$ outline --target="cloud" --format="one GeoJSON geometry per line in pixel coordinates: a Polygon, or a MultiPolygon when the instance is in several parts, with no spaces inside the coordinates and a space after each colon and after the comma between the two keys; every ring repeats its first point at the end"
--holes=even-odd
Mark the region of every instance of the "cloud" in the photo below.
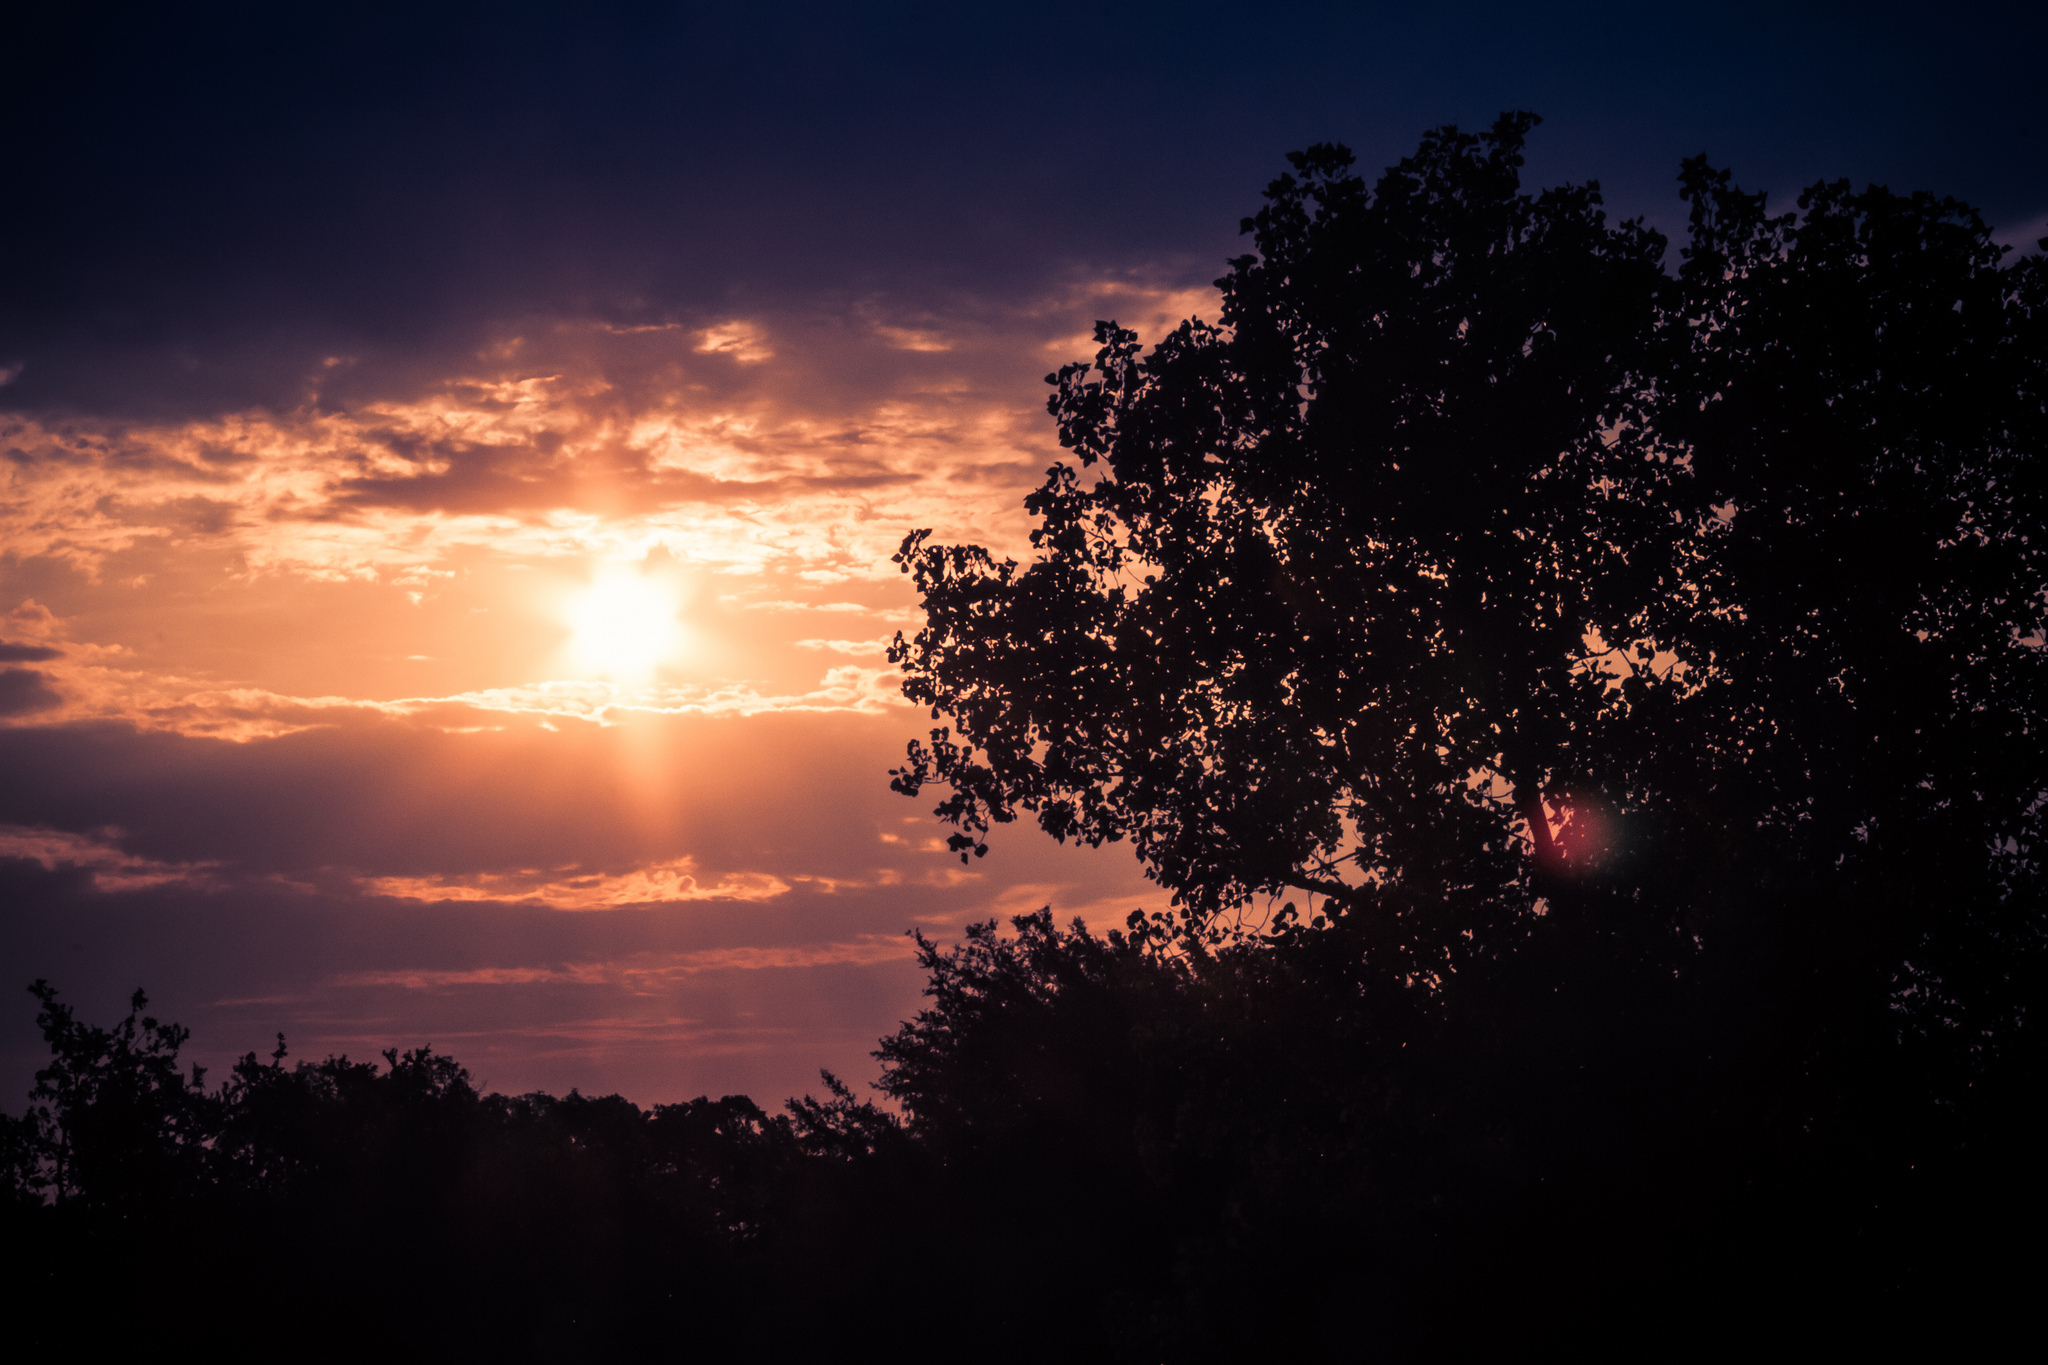
{"type": "MultiPolygon", "coordinates": [[[[443,716],[456,708],[524,716],[543,716],[611,724],[632,715],[751,716],[777,712],[847,712],[876,716],[908,705],[900,693],[901,674],[892,668],[866,668],[850,665],[829,669],[814,690],[795,694],[765,694],[743,682],[714,687],[658,684],[636,688],[603,681],[550,682],[484,690],[443,698],[422,698],[355,705],[398,715],[443,716]]],[[[840,652],[864,652],[853,646],[840,652]]]]}
{"type": "Polygon", "coordinates": [[[824,650],[851,655],[882,655],[893,641],[891,636],[882,636],[863,641],[851,641],[840,639],[827,639],[813,638],[794,641],[796,647],[809,650],[824,650]]]}
{"type": "Polygon", "coordinates": [[[236,556],[245,572],[283,572],[325,581],[393,581],[474,550],[528,560],[611,554],[657,542],[721,570],[751,573],[782,567],[838,580],[873,576],[908,525],[936,524],[978,532],[990,523],[987,478],[960,478],[978,466],[1021,489],[1051,436],[1040,418],[1004,403],[948,397],[933,403],[886,402],[845,416],[687,405],[670,398],[630,407],[595,377],[574,385],[558,378],[504,385],[457,380],[423,401],[340,413],[311,410],[164,427],[101,428],[82,422],[10,421],[0,431],[22,458],[0,466],[0,536],[15,559],[48,558],[95,577],[116,559],[147,572],[153,560],[208,545],[236,556]]]}
{"type": "MultiPolygon", "coordinates": [[[[256,688],[182,690],[177,681],[114,668],[80,669],[74,676],[96,686],[90,695],[67,700],[44,687],[23,711],[66,710],[61,721],[109,720],[182,735],[242,742],[266,740],[376,717],[410,720],[450,734],[503,729],[506,718],[572,721],[612,727],[638,717],[675,716],[742,717],[776,713],[890,714],[908,706],[900,691],[901,674],[893,668],[846,665],[829,669],[811,690],[786,693],[766,692],[749,683],[628,685],[602,680],[561,680],[483,689],[457,694],[368,701],[341,696],[294,697],[256,688]]],[[[7,675],[28,670],[0,671],[0,717],[6,717],[7,675]]],[[[844,642],[830,642],[841,653],[879,652],[884,641],[873,651],[844,642]]]]}
{"type": "Polygon", "coordinates": [[[379,877],[363,879],[362,888],[374,895],[425,901],[534,901],[567,911],[708,900],[760,901],[786,894],[791,884],[772,874],[760,872],[732,872],[710,882],[698,878],[696,859],[687,856],[652,863],[623,872],[584,871],[573,866],[551,869],[526,869],[452,877],[379,877]]]}
{"type": "MultiPolygon", "coordinates": [[[[791,878],[788,892],[766,900],[695,900],[566,913],[537,901],[417,901],[364,895],[358,882],[314,884],[227,869],[114,891],[71,858],[121,859],[145,874],[162,871],[113,846],[106,831],[76,840],[30,829],[31,858],[0,857],[0,954],[21,980],[48,977],[92,1020],[118,1016],[137,984],[149,989],[155,1012],[195,1027],[188,1058],[218,1069],[284,1030],[296,1057],[433,1045],[459,1057],[493,1087],[620,1090],[646,1103],[722,1093],[750,1093],[766,1102],[810,1088],[821,1065],[856,1079],[872,1075],[874,1042],[914,1010],[921,981],[903,931],[915,925],[948,936],[963,922],[1013,910],[1107,901],[1123,913],[1146,897],[1127,857],[1008,841],[972,870],[931,854],[943,876],[832,887],[791,878]]],[[[0,1093],[20,1095],[45,1057],[25,995],[0,1014],[0,1093]]],[[[780,839],[799,843],[832,835],[809,802],[781,812],[780,839]]],[[[928,826],[899,800],[885,811],[891,829],[928,826]]],[[[331,816],[345,826],[360,815],[344,803],[331,816]]],[[[748,818],[777,816],[769,805],[749,807],[748,818]]],[[[876,825],[856,818],[872,845],[876,825]]]]}
{"type": "Polygon", "coordinates": [[[217,863],[169,863],[126,854],[116,847],[122,832],[111,827],[86,833],[0,824],[0,860],[31,861],[50,871],[72,868],[88,872],[93,887],[100,892],[130,891],[177,883],[201,886],[210,884],[209,872],[217,863]]]}
{"type": "Polygon", "coordinates": [[[11,630],[45,640],[61,635],[61,626],[55,614],[45,605],[31,597],[23,600],[0,619],[11,630]]]}
{"type": "MultiPolygon", "coordinates": [[[[533,724],[455,732],[416,719],[351,714],[332,726],[242,742],[142,730],[112,721],[0,730],[0,856],[89,869],[101,888],[180,884],[195,888],[296,887],[353,904],[377,897],[423,904],[534,904],[581,912],[626,906],[772,906],[882,894],[959,916],[987,903],[978,885],[1032,884],[1025,897],[1080,902],[1034,866],[1041,837],[1024,827],[1001,835],[990,858],[963,869],[939,847],[926,803],[905,801],[885,786],[907,730],[893,715],[772,711],[751,715],[635,714],[608,728],[581,724],[549,733],[533,724]]],[[[1127,852],[1101,854],[1120,881],[1133,871],[1127,852]]]]}
{"type": "Polygon", "coordinates": [[[13,717],[51,710],[63,705],[63,698],[49,686],[46,676],[34,670],[9,667],[0,670],[0,717],[13,717]]]}
{"type": "Polygon", "coordinates": [[[713,948],[681,953],[644,953],[613,961],[593,961],[546,966],[486,967],[446,970],[419,969],[350,973],[335,978],[334,984],[343,987],[395,986],[408,991],[444,991],[464,987],[524,986],[560,984],[582,986],[622,985],[640,991],[706,972],[750,972],[850,965],[857,966],[906,962],[915,956],[915,944],[906,934],[864,935],[846,942],[772,947],[713,948]]]}
{"type": "Polygon", "coordinates": [[[698,332],[695,350],[703,354],[726,356],[743,364],[756,364],[773,358],[775,353],[768,347],[764,333],[756,325],[745,322],[730,322],[698,332]]]}
{"type": "Polygon", "coordinates": [[[940,325],[929,307],[834,316],[749,309],[751,330],[699,349],[730,311],[660,323],[534,313],[501,323],[380,390],[371,353],[324,368],[293,402],[188,415],[35,410],[0,419],[0,597],[0,638],[36,707],[0,719],[0,876],[12,917],[0,925],[5,960],[118,1003],[140,983],[230,1051],[286,1028],[306,1051],[438,1043],[510,1085],[618,1085],[645,1099],[715,1088],[789,1094],[822,1063],[858,1075],[876,1038],[914,1007],[918,980],[903,928],[953,932],[966,920],[1045,904],[1111,905],[1138,893],[1128,854],[1063,851],[1022,828],[971,869],[945,854],[927,807],[890,794],[885,773],[921,726],[881,658],[890,630],[921,618],[890,555],[913,526],[1025,553],[1020,497],[1059,453],[1040,401],[1045,347],[1087,328],[1091,308],[1139,319],[1164,306],[1165,286],[1114,278],[1026,299],[972,301],[940,325]],[[578,668],[573,606],[604,573],[658,577],[680,646],[651,677],[629,682],[578,668]]]}

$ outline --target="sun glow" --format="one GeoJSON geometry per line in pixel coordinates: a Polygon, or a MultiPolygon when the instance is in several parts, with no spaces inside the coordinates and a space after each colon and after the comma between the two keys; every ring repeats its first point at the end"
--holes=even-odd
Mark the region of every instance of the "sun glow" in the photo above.
{"type": "Polygon", "coordinates": [[[567,648],[579,666],[588,672],[625,682],[649,682],[659,666],[677,654],[681,643],[677,595],[669,585],[628,568],[608,570],[570,603],[568,618],[573,631],[567,648]]]}

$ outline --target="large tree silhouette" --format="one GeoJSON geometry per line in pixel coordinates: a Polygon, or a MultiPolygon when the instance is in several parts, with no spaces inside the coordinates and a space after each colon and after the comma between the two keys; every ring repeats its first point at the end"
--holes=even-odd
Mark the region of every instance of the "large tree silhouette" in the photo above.
{"type": "MultiPolygon", "coordinates": [[[[1323,1162],[1318,1198],[1385,1232],[1417,1209],[1419,1245],[1515,1248],[1495,1285],[1621,1276],[1661,1255],[1763,1277],[1786,1246],[1826,1246],[1836,1276],[1868,1286],[1937,1273],[1928,1250],[2002,1199],[2039,1198],[2011,1137],[2039,1079],[2045,914],[2040,849],[2048,797],[2048,470],[2048,276],[2038,255],[2009,263],[1976,213],[1952,200],[1822,183],[1781,216],[1699,157],[1680,168],[1690,236],[1674,261],[1656,231],[1604,219],[1595,185],[1523,193],[1517,173],[1532,116],[1510,115],[1479,136],[1440,129],[1369,189],[1340,147],[1298,153],[1246,227],[1256,250],[1230,263],[1217,323],[1189,320],[1150,349],[1109,321],[1096,359],[1050,376],[1065,461],[1030,498],[1035,554],[1024,565],[913,533],[898,556],[922,593],[928,623],[893,649],[910,695],[944,721],[893,776],[906,795],[937,783],[963,859],[1022,813],[1062,840],[1128,841],[1178,910],[1171,939],[1193,976],[1181,1027],[1232,1034],[1193,1068],[1198,1093],[1248,1095],[1285,1072],[1286,1122],[1199,1100],[1213,1148],[1268,1152],[1249,1189],[1323,1162]]],[[[945,997],[885,1058],[913,1116],[985,1081],[940,1074],[986,1023],[945,997]]]]}
{"type": "Polygon", "coordinates": [[[898,557],[923,594],[928,624],[894,649],[911,698],[950,718],[894,777],[904,793],[940,781],[962,857],[1022,809],[1060,839],[1133,840],[1146,868],[1197,926],[1259,897],[1297,895],[1366,936],[1398,976],[1432,980],[1546,934],[1605,935],[1663,971],[1687,971],[1723,942],[1827,973],[1880,1019],[1904,1009],[1922,1030],[1994,1034],[2018,1021],[2010,968],[2037,950],[2044,763],[2044,477],[2048,356],[2039,258],[2007,266],[1976,214],[1953,201],[1823,184],[1778,218],[1699,158],[1682,169],[1693,232],[1674,273],[1657,232],[1604,219],[1594,185],[1523,194],[1516,174],[1532,116],[1513,115],[1478,137],[1442,129],[1368,191],[1339,147],[1299,153],[1247,227],[1257,251],[1230,263],[1219,324],[1190,320],[1145,354],[1133,333],[1105,322],[1095,363],[1062,369],[1050,407],[1071,452],[1030,499],[1037,555],[1025,566],[911,535],[898,557]]]}
{"type": "Polygon", "coordinates": [[[1203,917],[1263,892],[1310,891],[1339,913],[1382,903],[1403,887],[1429,888],[1437,947],[1493,912],[1498,892],[1559,851],[1551,829],[1584,779],[1592,730],[1617,704],[1595,645],[1658,648],[1681,564],[1672,460],[1648,432],[1647,406],[1659,359],[1662,239],[1637,224],[1607,225],[1591,186],[1521,196],[1515,175],[1530,117],[1514,117],[1481,138],[1441,131],[1369,193],[1336,147],[1299,154],[1249,228],[1259,249],[1224,277],[1221,326],[1189,321],[1145,357],[1132,333],[1104,323],[1097,362],[1063,369],[1051,408],[1081,468],[1058,465],[1031,500],[1040,557],[1022,573],[975,550],[907,541],[902,557],[923,591],[930,624],[898,651],[912,697],[954,715],[971,752],[939,733],[898,778],[903,790],[944,779],[963,849],[1023,804],[1059,837],[1134,839],[1152,874],[1203,917]]]}

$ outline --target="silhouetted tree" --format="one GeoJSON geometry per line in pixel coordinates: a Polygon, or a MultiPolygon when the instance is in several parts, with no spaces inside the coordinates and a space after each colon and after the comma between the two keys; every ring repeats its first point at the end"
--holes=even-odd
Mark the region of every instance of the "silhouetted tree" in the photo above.
{"type": "Polygon", "coordinates": [[[16,1183],[26,1191],[48,1191],[53,1200],[126,1213],[158,1209],[198,1194],[209,1184],[215,1104],[204,1088],[204,1068],[181,1071],[176,1057],[190,1031],[143,1014],[149,1001],[141,990],[134,992],[127,1017],[110,1029],[81,1023],[48,983],[38,980],[30,989],[42,1006],[36,1021],[51,1052],[50,1064],[39,1071],[16,1141],[16,1183]]]}
{"type": "MultiPolygon", "coordinates": [[[[1337,1152],[1318,1178],[1375,1231],[1443,1248],[1497,1306],[1573,1282],[1653,1283],[1643,1304],[1790,1282],[1787,1246],[1825,1245],[1830,1294],[1932,1273],[1931,1249],[2020,1178],[2011,1159],[1971,1172],[2038,1085],[2044,915],[2039,842],[2048,801],[2048,519],[2048,275],[2037,256],[2008,265],[1979,218],[1954,201],[1823,184],[1778,218],[1699,158],[1682,167],[1691,239],[1672,272],[1659,233],[1605,220],[1594,185],[1522,194],[1517,173],[1532,117],[1509,115],[1480,137],[1442,129],[1369,190],[1339,147],[1299,153],[1246,228],[1257,250],[1230,263],[1219,323],[1185,322],[1149,352],[1115,322],[1099,324],[1097,360],[1050,376],[1066,462],[1028,499],[1036,554],[1026,566],[913,533],[897,556],[924,596],[926,627],[893,647],[910,697],[946,720],[893,776],[906,795],[937,782],[963,859],[1022,811],[1060,839],[1127,840],[1175,904],[1174,934],[1148,948],[1228,965],[1233,986],[1188,996],[1236,1042],[1179,1064],[1203,1121],[1274,1171],[1337,1152]],[[1235,1085],[1303,1116],[1266,1125],[1213,1097],[1235,1085]],[[1292,1018],[1292,1035],[1257,1028],[1257,1009],[1292,1018]]],[[[993,959],[967,958],[992,995],[1055,1000],[1037,1038],[1015,1038],[1031,1009],[992,1015],[935,967],[936,1012],[883,1049],[914,1129],[940,1126],[952,1093],[1033,1106],[1040,1123],[1119,1054],[1069,1059],[1064,1081],[1004,1087],[977,1078],[977,1048],[1046,1056],[1095,1008],[1048,966],[1025,991],[993,959]]],[[[1033,927],[1017,964],[1089,957],[1033,927]]],[[[1351,1245],[1354,1287],[1381,1254],[1351,1245]]],[[[1109,1087],[1126,1107],[1160,1080],[1109,1087]]]]}
{"type": "Polygon", "coordinates": [[[1875,1076],[1878,1086],[1957,1102],[2042,1002],[2042,828],[2048,800],[2048,656],[2041,647],[2048,582],[2048,275],[2039,256],[2000,269],[2003,254],[1975,213],[1954,200],[1821,183],[1782,216],[1695,157],[1681,175],[1693,226],[1668,324],[1682,348],[1659,377],[1658,431],[1687,461],[1697,541],[1685,584],[1693,606],[1671,618],[1670,647],[1693,666],[1680,704],[1631,743],[1657,772],[1643,786],[1684,832],[1686,894],[1666,896],[1701,934],[1726,945],[1714,968],[1741,972],[1794,1066],[1827,1052],[1917,1074],[1875,1076]]]}
{"type": "Polygon", "coordinates": [[[1188,321],[1144,357],[1134,333],[1102,323],[1097,363],[1062,369],[1051,408],[1083,471],[1060,464],[1029,500],[1039,557],[1022,573],[972,547],[938,548],[913,535],[899,557],[923,590],[929,625],[897,650],[912,698],[953,714],[970,749],[940,731],[897,778],[905,791],[943,779],[960,850],[1024,805],[1057,837],[1135,840],[1150,872],[1203,918],[1260,893],[1309,892],[1339,911],[1385,902],[1410,883],[1429,892],[1433,951],[1500,910],[1500,888],[1527,880],[1571,780],[1589,729],[1614,703],[1598,649],[1656,648],[1686,539],[1672,522],[1674,464],[1648,431],[1647,405],[1658,368],[1662,238],[1637,224],[1607,225],[1592,186],[1518,194],[1524,115],[1479,138],[1442,131],[1368,193],[1340,148],[1300,153],[1248,227],[1260,248],[1224,277],[1222,326],[1188,321]]]}

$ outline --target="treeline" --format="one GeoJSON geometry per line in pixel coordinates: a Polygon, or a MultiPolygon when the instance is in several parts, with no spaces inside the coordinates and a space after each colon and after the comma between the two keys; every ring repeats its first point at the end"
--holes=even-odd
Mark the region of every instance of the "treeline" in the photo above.
{"type": "Polygon", "coordinates": [[[2040,1058],[2008,1056],[1962,1108],[1932,1111],[1908,1090],[1865,1113],[1858,1142],[1803,1143],[1731,1094],[1707,1105],[1666,1020],[1615,1035],[1606,981],[1543,970],[1437,992],[1372,992],[1357,978],[1358,943],[1298,928],[1194,953],[1156,922],[1099,937],[1039,914],[924,954],[930,1005],[881,1045],[883,1108],[838,1084],[772,1115],[739,1095],[643,1109],[622,1097],[482,1094],[456,1060],[421,1049],[370,1062],[244,1057],[216,1088],[176,1062],[185,1031],[135,1011],[111,1029],[87,1026],[39,982],[50,1057],[25,1116],[4,1120],[15,1339],[39,1348],[159,1344],[203,1332],[215,1358],[473,1355],[558,1360],[738,1353],[765,1359],[1028,1360],[1420,1359],[1547,1345],[1679,1357],[1767,1338],[1835,1348],[1860,1339],[1951,1348],[1989,1337],[2030,1303],[2038,1261],[2023,1239],[2046,1203],[2038,1159],[2040,1058]]]}
{"type": "Polygon", "coordinates": [[[216,1354],[337,1358],[481,1351],[518,1358],[593,1359],[627,1347],[677,1342],[738,1347],[793,1321],[783,1314],[815,1300],[802,1288],[823,1268],[810,1260],[874,1217],[872,1185],[901,1126],[842,1092],[771,1116],[743,1096],[642,1108],[620,1097],[483,1094],[456,1060],[425,1049],[385,1052],[382,1065],[337,1057],[289,1064],[283,1035],[267,1060],[248,1053],[218,1087],[177,1062],[187,1030],[151,1017],[138,990],[128,1017],[109,1029],[81,1023],[47,983],[35,984],[50,1055],[24,1116],[3,1121],[9,1245],[26,1253],[10,1274],[16,1329],[42,1345],[153,1344],[204,1320],[216,1354]]]}

